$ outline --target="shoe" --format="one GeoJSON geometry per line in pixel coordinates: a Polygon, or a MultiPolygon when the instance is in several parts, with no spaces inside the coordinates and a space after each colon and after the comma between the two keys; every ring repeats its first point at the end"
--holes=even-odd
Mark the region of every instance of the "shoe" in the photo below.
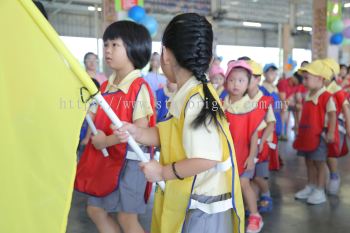
{"type": "Polygon", "coordinates": [[[259,214],[255,215],[250,215],[248,219],[247,233],[259,233],[263,227],[264,224],[262,218],[259,214]]]}
{"type": "Polygon", "coordinates": [[[331,195],[338,195],[340,187],[340,177],[339,177],[335,179],[331,179],[330,178],[329,183],[327,187],[327,192],[331,195]]]}
{"type": "Polygon", "coordinates": [[[262,213],[271,212],[273,208],[273,201],[271,197],[263,196],[262,196],[259,201],[258,209],[259,213],[262,213]]]}
{"type": "Polygon", "coordinates": [[[309,185],[308,185],[306,186],[305,187],[305,188],[299,191],[295,194],[295,198],[298,199],[308,199],[308,198],[312,193],[314,189],[315,188],[309,185]]]}
{"type": "Polygon", "coordinates": [[[326,192],[322,189],[319,189],[315,188],[310,196],[308,197],[307,202],[309,204],[315,205],[325,203],[327,200],[325,193],[326,192]]]}

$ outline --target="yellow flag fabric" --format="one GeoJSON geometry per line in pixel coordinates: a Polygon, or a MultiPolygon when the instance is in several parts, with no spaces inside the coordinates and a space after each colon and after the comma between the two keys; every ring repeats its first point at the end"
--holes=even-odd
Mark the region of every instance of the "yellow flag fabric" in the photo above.
{"type": "Polygon", "coordinates": [[[84,86],[92,93],[98,91],[91,80],[65,47],[50,25],[37,9],[31,0],[0,0],[0,7],[0,143],[0,233],[63,233],[66,229],[67,219],[70,206],[76,167],[76,149],[78,144],[80,128],[86,111],[80,101],[80,87],[84,86]]]}

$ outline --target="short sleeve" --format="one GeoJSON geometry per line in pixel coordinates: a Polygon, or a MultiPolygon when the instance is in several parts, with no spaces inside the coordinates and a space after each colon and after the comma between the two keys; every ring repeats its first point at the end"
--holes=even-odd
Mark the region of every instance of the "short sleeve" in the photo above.
{"type": "Polygon", "coordinates": [[[197,94],[191,98],[187,104],[185,111],[185,116],[183,130],[183,143],[186,155],[189,158],[199,158],[217,161],[222,161],[222,146],[219,135],[219,132],[214,122],[212,121],[208,122],[207,128],[205,125],[201,125],[194,129],[191,124],[198,115],[204,105],[203,99],[197,94]]]}
{"type": "Polygon", "coordinates": [[[142,85],[135,102],[134,104],[133,117],[133,121],[135,121],[142,118],[148,117],[154,114],[153,108],[152,108],[150,100],[150,95],[146,86],[144,85],[142,85]]]}
{"type": "Polygon", "coordinates": [[[271,104],[268,108],[268,111],[266,115],[265,120],[267,123],[272,122],[276,122],[276,120],[271,104]]]}
{"type": "Polygon", "coordinates": [[[326,107],[326,112],[335,112],[336,110],[336,106],[334,101],[332,97],[328,100],[326,107]]]}

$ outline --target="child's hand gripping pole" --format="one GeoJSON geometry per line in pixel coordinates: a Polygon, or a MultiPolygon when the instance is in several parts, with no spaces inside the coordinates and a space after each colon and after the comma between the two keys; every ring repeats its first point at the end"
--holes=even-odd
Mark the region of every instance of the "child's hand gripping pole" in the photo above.
{"type": "MultiPolygon", "coordinates": [[[[98,134],[98,132],[92,120],[90,114],[89,116],[89,112],[86,116],[86,120],[88,124],[91,129],[93,134],[96,135],[98,134]]],[[[107,150],[105,149],[107,148],[104,148],[101,150],[104,156],[104,157],[108,157],[109,155],[107,150]]]]}
{"type": "MultiPolygon", "coordinates": [[[[96,95],[95,94],[94,98],[101,107],[105,112],[114,125],[118,128],[119,128],[123,125],[122,123],[114,112],[105,100],[100,93],[96,95]]],[[[143,152],[134,139],[130,136],[129,135],[128,143],[129,145],[138,156],[142,162],[149,162],[147,158],[144,154],[143,152]]],[[[164,192],[165,188],[165,182],[163,181],[159,181],[161,182],[157,182],[157,183],[161,188],[164,192]]]]}

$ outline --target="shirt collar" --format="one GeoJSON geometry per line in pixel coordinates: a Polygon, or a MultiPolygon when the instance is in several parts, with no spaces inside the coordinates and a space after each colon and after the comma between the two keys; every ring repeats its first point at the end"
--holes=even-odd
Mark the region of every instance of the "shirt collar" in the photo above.
{"type": "Polygon", "coordinates": [[[278,92],[277,88],[273,85],[265,81],[264,81],[262,85],[262,86],[266,88],[266,89],[269,93],[278,92]]]}
{"type": "Polygon", "coordinates": [[[169,113],[176,118],[179,118],[181,114],[181,112],[184,106],[186,98],[190,91],[196,86],[200,84],[200,82],[193,76],[187,80],[183,86],[179,89],[170,97],[169,102],[169,113]]]}
{"type": "Polygon", "coordinates": [[[327,90],[325,89],[327,88],[323,87],[317,91],[314,95],[310,96],[310,92],[308,92],[306,96],[305,101],[311,101],[316,105],[318,104],[318,100],[319,96],[325,92],[327,90]]]}
{"type": "Polygon", "coordinates": [[[233,103],[230,103],[229,96],[228,94],[226,97],[225,97],[223,106],[224,110],[229,112],[233,114],[243,114],[252,111],[255,107],[255,106],[254,102],[250,99],[248,95],[246,94],[239,100],[233,103]]]}
{"type": "Polygon", "coordinates": [[[126,77],[122,79],[120,83],[118,85],[114,84],[115,79],[116,77],[116,73],[113,73],[110,77],[108,81],[108,85],[107,86],[106,91],[115,91],[120,90],[124,92],[125,94],[129,92],[128,91],[133,81],[138,78],[141,77],[141,71],[137,69],[132,71],[126,76],[126,77]]]}
{"type": "Polygon", "coordinates": [[[333,81],[327,86],[326,90],[332,94],[336,93],[337,92],[342,89],[335,81],[333,81]]]}
{"type": "Polygon", "coordinates": [[[259,90],[256,95],[252,98],[251,99],[252,101],[257,102],[263,97],[263,94],[261,90],[259,90]]]}

